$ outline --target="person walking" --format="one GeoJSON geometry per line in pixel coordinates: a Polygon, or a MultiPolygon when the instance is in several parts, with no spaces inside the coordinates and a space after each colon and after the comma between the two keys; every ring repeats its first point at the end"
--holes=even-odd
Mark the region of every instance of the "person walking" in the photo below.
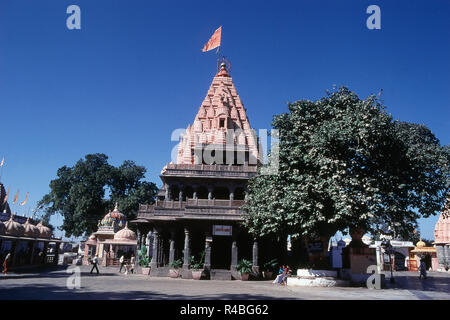
{"type": "Polygon", "coordinates": [[[132,275],[134,272],[135,259],[134,255],[132,255],[130,261],[130,271],[132,275]]]}
{"type": "Polygon", "coordinates": [[[11,258],[11,253],[8,253],[5,258],[3,264],[3,272],[6,276],[7,272],[7,268],[9,264],[9,262],[11,258]]]}
{"type": "Polygon", "coordinates": [[[424,260],[423,257],[420,261],[419,272],[420,272],[419,279],[423,278],[422,277],[422,275],[425,280],[427,278],[426,265],[424,260]]]}
{"type": "Polygon", "coordinates": [[[119,273],[121,273],[122,269],[125,265],[125,258],[123,254],[120,258],[119,263],[120,261],[120,266],[119,273]]]}
{"type": "Polygon", "coordinates": [[[99,274],[99,270],[97,265],[98,263],[98,255],[96,254],[92,260],[92,266],[93,264],[91,271],[90,270],[91,275],[94,269],[95,267],[97,274],[99,274]]]}

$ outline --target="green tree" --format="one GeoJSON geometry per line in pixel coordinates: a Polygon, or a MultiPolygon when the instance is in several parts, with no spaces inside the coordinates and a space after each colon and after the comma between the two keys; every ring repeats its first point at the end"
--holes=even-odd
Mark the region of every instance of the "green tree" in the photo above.
{"type": "Polygon", "coordinates": [[[337,231],[346,231],[348,227],[357,227],[377,234],[382,226],[390,225],[399,236],[408,236],[417,226],[417,218],[436,214],[442,207],[449,189],[449,164],[450,154],[448,146],[442,146],[429,129],[423,125],[401,122],[392,119],[376,96],[371,96],[364,100],[359,99],[356,94],[343,87],[316,101],[303,100],[288,104],[289,112],[274,117],[273,126],[280,133],[279,158],[279,172],[274,175],[259,175],[249,181],[245,224],[252,234],[257,236],[280,235],[284,237],[291,233],[293,239],[303,236],[331,236],[337,231]]]}
{"type": "Polygon", "coordinates": [[[120,209],[129,219],[134,217],[140,203],[153,203],[157,190],[155,183],[143,181],[146,171],[144,167],[138,166],[132,161],[125,161],[119,168],[108,164],[108,157],[104,154],[90,154],[85,156],[85,159],[81,159],[72,167],[63,166],[57,170],[57,178],[50,182],[50,192],[40,200],[39,205],[43,205],[44,217],[47,221],[52,214],[61,214],[63,218],[63,225],[59,228],[65,232],[66,236],[79,236],[96,231],[98,222],[104,216],[108,209],[112,208],[117,201],[120,209]]]}

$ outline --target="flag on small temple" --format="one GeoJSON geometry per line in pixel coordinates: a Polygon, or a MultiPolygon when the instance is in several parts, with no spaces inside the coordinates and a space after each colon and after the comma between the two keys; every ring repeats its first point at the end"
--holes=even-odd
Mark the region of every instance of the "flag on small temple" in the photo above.
{"type": "Polygon", "coordinates": [[[214,33],[209,40],[205,45],[202,50],[204,52],[209,51],[220,46],[221,44],[221,36],[222,26],[220,26],[214,33]]]}
{"type": "Polygon", "coordinates": [[[3,205],[6,204],[7,201],[9,196],[10,188],[9,186],[8,189],[8,190],[5,196],[3,201],[3,205]]]}
{"type": "Polygon", "coordinates": [[[0,163],[0,167],[3,167],[4,163],[4,159],[5,161],[4,157],[3,157],[0,163]]]}
{"type": "Polygon", "coordinates": [[[13,205],[14,204],[18,201],[19,191],[20,190],[18,190],[13,201],[13,205]]]}
{"type": "Polygon", "coordinates": [[[28,199],[29,193],[28,191],[27,193],[24,201],[19,204],[22,205],[22,206],[26,204],[28,199]]]}

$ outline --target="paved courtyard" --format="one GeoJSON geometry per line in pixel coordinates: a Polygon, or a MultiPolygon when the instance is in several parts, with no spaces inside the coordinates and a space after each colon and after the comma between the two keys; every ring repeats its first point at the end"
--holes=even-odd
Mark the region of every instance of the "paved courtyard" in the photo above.
{"type": "Polygon", "coordinates": [[[215,299],[278,299],[282,300],[303,299],[323,299],[394,300],[414,300],[443,299],[450,300],[450,274],[430,272],[427,280],[420,281],[415,272],[395,272],[396,282],[393,287],[381,290],[370,290],[366,288],[326,288],[286,287],[273,284],[269,281],[201,281],[165,278],[152,278],[142,275],[126,275],[117,273],[117,268],[100,268],[101,275],[89,274],[89,267],[81,266],[81,287],[77,289],[68,289],[67,280],[72,274],[66,272],[67,267],[61,266],[57,268],[8,274],[8,276],[0,275],[0,299],[215,299]]]}

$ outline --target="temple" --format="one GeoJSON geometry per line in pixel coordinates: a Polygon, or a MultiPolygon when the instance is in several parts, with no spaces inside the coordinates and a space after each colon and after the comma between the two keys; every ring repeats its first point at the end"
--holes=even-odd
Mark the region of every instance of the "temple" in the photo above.
{"type": "Polygon", "coordinates": [[[244,204],[248,180],[256,175],[257,169],[261,164],[261,149],[255,132],[251,127],[246,111],[228,72],[228,64],[225,60],[220,66],[201,105],[193,122],[180,137],[176,163],[169,163],[162,169],[160,177],[163,183],[155,204],[142,204],[139,209],[137,220],[131,221],[137,224],[138,244],[148,243],[151,257],[150,276],[167,276],[169,263],[182,258],[183,266],[181,274],[183,278],[191,278],[192,274],[190,269],[191,257],[199,258],[203,256],[205,278],[213,279],[225,279],[240,278],[235,269],[239,259],[246,258],[253,262],[254,271],[258,272],[258,241],[252,238],[241,225],[244,212],[241,208],[244,204]]]}
{"type": "Polygon", "coordinates": [[[26,217],[11,213],[10,207],[7,201],[6,194],[3,184],[0,183],[0,206],[2,210],[0,214],[0,260],[2,263],[9,252],[12,256],[8,268],[16,268],[45,265],[57,265],[59,257],[59,245],[63,242],[61,238],[54,238],[51,228],[45,226],[42,220],[39,222],[26,217]]]}
{"type": "Polygon", "coordinates": [[[434,232],[435,234],[435,240],[434,245],[436,249],[437,258],[436,265],[438,270],[447,271],[450,266],[450,196],[446,203],[437,223],[436,224],[434,232]]]}
{"type": "Polygon", "coordinates": [[[137,242],[136,239],[136,234],[132,230],[128,229],[128,223],[125,215],[119,211],[117,202],[114,209],[106,214],[103,219],[98,222],[98,230],[90,236],[85,243],[85,247],[83,260],[83,264],[88,265],[89,263],[89,259],[96,255],[97,255],[100,266],[110,266],[119,265],[119,260],[122,255],[128,262],[134,254],[135,256],[137,242]]]}

